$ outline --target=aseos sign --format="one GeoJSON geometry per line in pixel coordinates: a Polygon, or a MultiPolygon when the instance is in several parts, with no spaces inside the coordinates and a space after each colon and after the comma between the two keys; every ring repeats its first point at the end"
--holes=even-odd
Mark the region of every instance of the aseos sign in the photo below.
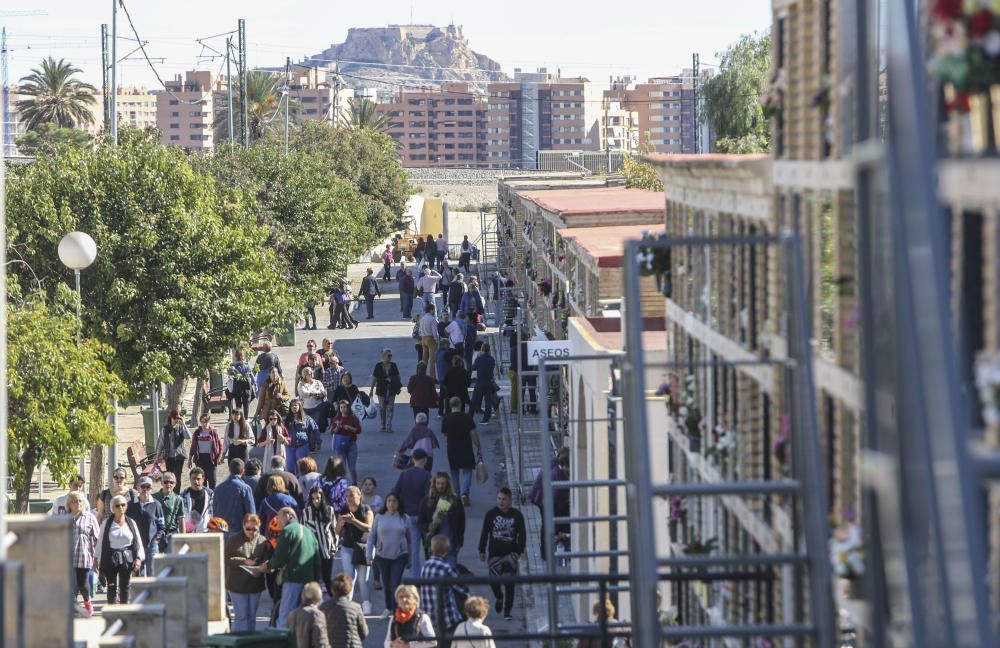
{"type": "Polygon", "coordinates": [[[568,360],[571,354],[569,340],[558,340],[554,341],[527,341],[528,366],[538,366],[540,358],[544,358],[546,363],[555,362],[564,362],[568,360]]]}

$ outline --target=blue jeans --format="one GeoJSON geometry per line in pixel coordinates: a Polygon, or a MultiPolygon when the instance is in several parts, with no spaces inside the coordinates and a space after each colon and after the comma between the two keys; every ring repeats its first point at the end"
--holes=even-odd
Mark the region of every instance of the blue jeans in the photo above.
{"type": "Polygon", "coordinates": [[[414,300],[413,294],[401,294],[401,308],[403,317],[408,319],[412,317],[412,312],[414,300]]]}
{"type": "Polygon", "coordinates": [[[287,628],[287,618],[291,611],[300,606],[301,593],[305,584],[286,581],[282,586],[277,623],[277,627],[283,628],[287,628]]]}
{"type": "Polygon", "coordinates": [[[411,576],[415,578],[419,578],[424,560],[423,537],[417,518],[418,516],[414,515],[409,517],[409,529],[412,551],[410,557],[411,576]]]}
{"type": "Polygon", "coordinates": [[[295,475],[299,474],[297,463],[299,459],[306,458],[309,454],[309,448],[308,443],[298,447],[292,445],[286,446],[286,467],[288,471],[295,475]]]}
{"type": "Polygon", "coordinates": [[[310,409],[306,409],[305,413],[316,422],[318,430],[314,434],[314,438],[309,439],[311,447],[318,450],[321,444],[321,434],[326,428],[326,403],[322,403],[318,406],[310,409]]]}
{"type": "Polygon", "coordinates": [[[157,542],[153,542],[146,548],[145,553],[146,553],[145,560],[142,565],[140,575],[147,577],[155,576],[153,570],[154,556],[159,553],[159,547],[157,542]]]}
{"type": "Polygon", "coordinates": [[[257,612],[261,596],[261,593],[245,594],[229,592],[230,600],[232,601],[234,612],[234,616],[231,627],[231,632],[248,631],[252,631],[256,629],[256,622],[257,612]]]}
{"type": "Polygon", "coordinates": [[[384,558],[376,555],[373,562],[380,572],[386,610],[395,611],[396,605],[396,599],[394,593],[397,587],[402,583],[402,579],[405,568],[408,561],[408,555],[404,554],[394,559],[384,558]]]}
{"type": "Polygon", "coordinates": [[[450,470],[451,476],[452,484],[457,494],[459,491],[458,487],[461,476],[461,489],[460,494],[463,496],[469,496],[471,492],[472,479],[473,475],[473,471],[468,469],[457,469],[453,468],[450,470]]]}
{"type": "Polygon", "coordinates": [[[357,443],[349,437],[345,435],[335,434],[333,438],[333,451],[346,462],[350,478],[353,484],[358,484],[356,466],[358,452],[357,443]]]}
{"type": "Polygon", "coordinates": [[[348,595],[348,600],[352,600],[354,589],[360,589],[360,598],[359,602],[370,601],[370,596],[368,580],[368,566],[364,564],[353,564],[353,555],[354,549],[342,546],[339,551],[339,556],[341,563],[341,573],[345,573],[352,578],[354,588],[348,595]]]}

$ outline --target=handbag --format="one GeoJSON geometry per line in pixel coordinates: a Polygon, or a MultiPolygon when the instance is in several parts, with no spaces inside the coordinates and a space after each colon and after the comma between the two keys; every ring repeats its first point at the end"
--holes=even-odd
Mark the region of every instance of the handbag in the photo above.
{"type": "Polygon", "coordinates": [[[489,471],[481,456],[479,456],[477,462],[475,470],[475,476],[477,484],[485,484],[489,477],[489,471]]]}
{"type": "Polygon", "coordinates": [[[396,452],[393,457],[392,463],[393,467],[399,470],[403,470],[410,466],[411,462],[411,456],[404,453],[396,452]]]}

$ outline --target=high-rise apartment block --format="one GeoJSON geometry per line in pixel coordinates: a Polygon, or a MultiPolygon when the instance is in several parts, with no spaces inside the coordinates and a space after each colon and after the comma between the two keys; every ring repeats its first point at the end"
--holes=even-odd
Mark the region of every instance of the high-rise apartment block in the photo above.
{"type": "Polygon", "coordinates": [[[611,79],[611,88],[604,93],[605,98],[617,100],[626,108],[637,113],[637,134],[639,141],[647,142],[653,151],[659,153],[693,153],[698,130],[695,124],[695,94],[692,74],[687,69],[679,76],[653,78],[644,83],[634,83],[628,77],[611,79]]]}
{"type": "Polygon", "coordinates": [[[376,105],[376,116],[387,116],[389,123],[389,135],[400,144],[400,155],[405,167],[421,167],[434,166],[447,167],[486,166],[486,148],[487,108],[483,97],[476,95],[465,83],[443,83],[440,89],[400,89],[394,101],[376,105]]]}
{"type": "Polygon", "coordinates": [[[161,132],[161,143],[180,146],[190,149],[201,150],[213,148],[214,137],[213,126],[215,111],[213,96],[214,85],[211,71],[187,71],[183,78],[177,74],[174,79],[165,83],[167,91],[157,93],[157,126],[161,132]]]}

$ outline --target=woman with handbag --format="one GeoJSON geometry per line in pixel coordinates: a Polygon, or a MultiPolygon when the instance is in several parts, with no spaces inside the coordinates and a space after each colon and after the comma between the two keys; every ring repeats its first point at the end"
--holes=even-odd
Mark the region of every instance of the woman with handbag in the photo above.
{"type": "Polygon", "coordinates": [[[234,362],[227,372],[229,378],[226,392],[231,410],[239,408],[243,411],[244,418],[248,417],[249,403],[256,398],[257,383],[252,369],[245,359],[245,350],[239,347],[234,354],[234,362]]]}
{"type": "Polygon", "coordinates": [[[185,440],[191,439],[191,432],[185,424],[181,413],[177,410],[172,410],[168,416],[160,435],[156,448],[156,460],[164,462],[167,471],[173,473],[175,477],[175,492],[179,492],[180,479],[184,464],[187,455],[184,446],[185,440]]]}
{"type": "Polygon", "coordinates": [[[401,376],[397,365],[392,360],[392,351],[387,348],[382,350],[382,361],[373,368],[371,385],[369,393],[369,399],[374,392],[379,398],[379,412],[382,432],[392,432],[392,423],[394,411],[395,399],[402,389],[401,376]]]}
{"type": "Polygon", "coordinates": [[[99,557],[96,567],[107,581],[107,604],[127,604],[129,600],[129,590],[131,577],[138,572],[145,558],[145,554],[139,531],[134,521],[125,515],[128,503],[125,497],[119,495],[112,498],[110,515],[103,523],[98,541],[99,557]]]}
{"type": "Polygon", "coordinates": [[[233,409],[225,431],[224,440],[226,447],[225,454],[230,461],[238,458],[245,462],[248,460],[249,448],[255,445],[255,435],[242,410],[233,409]]]}
{"type": "Polygon", "coordinates": [[[292,443],[287,430],[282,421],[282,417],[277,410],[272,410],[267,414],[267,419],[258,436],[257,445],[264,447],[263,466],[270,466],[272,457],[277,456],[286,457],[285,448],[292,443]]]}
{"type": "Polygon", "coordinates": [[[260,419],[263,414],[276,410],[283,417],[288,411],[288,404],[291,399],[291,394],[284,380],[278,367],[272,367],[259,393],[258,405],[254,416],[260,419]]]}
{"type": "Polygon", "coordinates": [[[333,452],[344,461],[352,483],[357,483],[356,463],[358,454],[357,439],[362,429],[360,421],[351,409],[347,400],[340,400],[338,407],[338,412],[331,425],[333,444],[333,452]]]}
{"type": "Polygon", "coordinates": [[[315,444],[315,440],[319,437],[319,430],[314,420],[306,413],[301,401],[296,398],[289,403],[289,412],[285,419],[285,423],[291,442],[286,451],[286,467],[293,474],[298,475],[298,460],[308,455],[311,447],[315,444]]]}
{"type": "Polygon", "coordinates": [[[337,516],[332,507],[326,502],[322,487],[318,484],[309,489],[307,503],[303,510],[303,524],[312,531],[318,542],[321,558],[323,580],[328,592],[333,595],[331,579],[333,559],[337,551],[337,546],[334,528],[337,516]]]}
{"type": "Polygon", "coordinates": [[[346,493],[346,511],[339,515],[335,530],[340,540],[340,554],[342,572],[347,573],[360,591],[360,598],[363,611],[366,615],[371,613],[370,595],[367,581],[368,577],[368,566],[366,553],[362,538],[370,530],[374,520],[374,514],[371,509],[362,503],[362,493],[358,487],[350,486],[346,493]]]}
{"type": "Polygon", "coordinates": [[[361,391],[353,382],[353,376],[348,370],[341,374],[340,384],[334,391],[330,400],[334,403],[338,404],[342,401],[347,401],[349,405],[353,405],[356,400],[360,398],[362,402],[363,407],[367,407],[370,400],[367,394],[361,391]]]}

